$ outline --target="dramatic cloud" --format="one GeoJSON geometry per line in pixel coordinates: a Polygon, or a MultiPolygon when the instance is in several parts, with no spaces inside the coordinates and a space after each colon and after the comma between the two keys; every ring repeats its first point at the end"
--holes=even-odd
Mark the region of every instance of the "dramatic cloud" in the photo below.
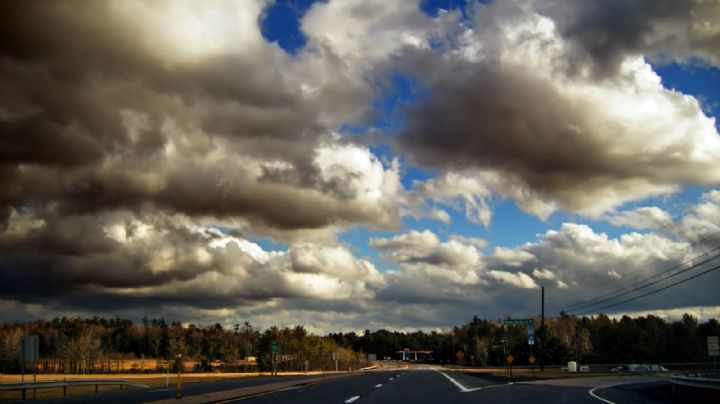
{"type": "Polygon", "coordinates": [[[538,286],[533,279],[529,276],[521,272],[513,273],[502,271],[493,270],[489,272],[490,277],[494,278],[503,282],[519,288],[531,289],[532,288],[537,288],[538,286]]]}
{"type": "Polygon", "coordinates": [[[408,67],[431,95],[425,101],[406,110],[407,129],[397,143],[417,164],[449,171],[473,171],[488,178],[487,186],[505,196],[516,198],[522,207],[540,217],[546,217],[551,204],[567,210],[595,216],[624,202],[676,191],[684,184],[713,184],[720,181],[720,139],[713,118],[706,117],[696,99],[665,88],[657,75],[640,53],[620,52],[611,76],[596,80],[592,72],[593,64],[586,62],[555,20],[536,11],[527,2],[498,2],[490,5],[475,7],[473,26],[443,48],[414,52],[415,63],[408,67]]]}
{"type": "Polygon", "coordinates": [[[620,0],[602,1],[592,0],[581,3],[552,0],[537,3],[540,12],[551,16],[556,23],[560,32],[577,52],[571,60],[575,69],[579,70],[591,65],[596,72],[602,75],[612,75],[628,55],[644,54],[660,60],[697,58],[704,59],[715,65],[720,65],[720,48],[716,45],[720,40],[720,27],[716,24],[720,17],[720,7],[716,1],[690,0],[644,0],[626,1],[620,0]]]}
{"type": "Polygon", "coordinates": [[[656,207],[643,207],[630,211],[620,212],[607,215],[607,220],[611,223],[617,226],[626,226],[639,229],[654,228],[659,228],[671,224],[671,219],[668,213],[656,207]]]}
{"type": "Polygon", "coordinates": [[[2,203],[19,208],[30,202],[37,206],[57,206],[61,211],[82,212],[141,207],[146,204],[189,215],[204,215],[251,222],[255,232],[322,228],[362,223],[391,228],[399,224],[396,193],[400,191],[397,162],[386,168],[365,147],[345,144],[321,120],[322,110],[307,101],[295,71],[305,62],[293,59],[261,37],[256,23],[263,4],[250,2],[224,2],[215,12],[199,4],[164,2],[86,2],[83,14],[74,11],[81,5],[69,2],[51,2],[45,5],[18,3],[9,4],[2,18],[4,64],[1,77],[4,99],[0,123],[3,166],[0,175],[6,185],[0,193],[2,203]],[[201,29],[201,37],[183,31],[201,29]]]}
{"type": "Polygon", "coordinates": [[[99,298],[102,305],[131,308],[135,306],[174,305],[219,309],[238,304],[251,306],[278,299],[316,299],[325,300],[355,298],[368,299],[374,295],[374,289],[383,283],[382,276],[371,262],[357,259],[343,246],[332,247],[305,243],[292,246],[286,251],[265,251],[258,245],[242,238],[225,234],[216,228],[201,225],[185,216],[156,214],[137,216],[127,211],[93,216],[71,216],[59,217],[50,212],[40,215],[11,211],[5,232],[0,237],[0,250],[6,258],[0,272],[1,295],[28,302],[46,302],[51,299],[59,306],[84,307],[99,298]]]}
{"type": "Polygon", "coordinates": [[[487,202],[491,195],[491,191],[481,179],[462,175],[452,172],[448,172],[443,177],[417,183],[411,197],[419,207],[421,215],[431,217],[447,223],[449,221],[442,213],[438,213],[438,209],[428,205],[428,201],[439,203],[456,209],[463,208],[467,219],[473,222],[489,226],[493,214],[487,202]]]}
{"type": "Polygon", "coordinates": [[[481,254],[476,246],[476,242],[461,238],[452,238],[448,241],[441,243],[437,236],[428,230],[422,232],[414,231],[390,239],[374,238],[370,239],[370,245],[377,249],[389,251],[388,258],[394,262],[411,264],[415,263],[446,267],[472,268],[478,265],[481,258],[481,254]]]}
{"type": "MultiPolygon", "coordinates": [[[[716,122],[694,97],[668,88],[650,63],[680,62],[719,65],[719,6],[713,1],[500,1],[427,16],[413,0],[333,0],[313,3],[297,23],[306,42],[291,53],[263,37],[261,28],[273,4],[268,0],[172,1],[4,1],[0,19],[0,306],[5,318],[69,315],[161,316],[203,322],[248,319],[260,325],[303,323],[317,332],[394,326],[400,330],[454,325],[472,316],[533,315],[541,284],[558,308],[657,273],[716,247],[720,228],[720,192],[704,190],[699,202],[680,200],[678,206],[623,203],[681,191],[686,185],[712,186],[720,182],[720,142],[716,122]],[[493,222],[513,204],[545,221],[536,236],[493,239],[493,222]],[[639,232],[605,233],[574,221],[587,218],[639,232]]],[[[717,305],[711,281],[676,288],[671,299],[658,295],[623,309],[636,311],[693,307],[705,313],[717,305]]]]}

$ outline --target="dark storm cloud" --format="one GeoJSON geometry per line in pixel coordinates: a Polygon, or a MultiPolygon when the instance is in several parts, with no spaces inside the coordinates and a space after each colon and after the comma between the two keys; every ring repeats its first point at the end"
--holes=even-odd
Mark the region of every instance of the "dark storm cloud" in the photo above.
{"type": "MultiPolygon", "coordinates": [[[[720,146],[713,120],[704,115],[698,103],[680,94],[665,90],[650,66],[621,44],[613,44],[613,40],[625,37],[622,23],[610,37],[607,50],[599,49],[596,57],[583,57],[588,52],[572,45],[574,39],[536,11],[512,1],[477,7],[473,28],[456,43],[449,42],[441,58],[435,57],[439,50],[405,51],[406,60],[400,64],[415,76],[429,95],[414,105],[405,106],[406,130],[396,140],[398,146],[418,165],[463,173],[490,174],[496,179],[487,183],[492,190],[518,200],[523,207],[531,200],[557,204],[564,209],[596,215],[625,201],[672,191],[682,184],[693,183],[708,185],[720,181],[720,168],[717,164],[720,146]],[[602,80],[583,71],[597,68],[607,70],[602,80]]],[[[575,2],[571,8],[585,9],[585,2],[575,2]]],[[[573,19],[579,30],[586,26],[573,19]]]]}
{"type": "Polygon", "coordinates": [[[628,54],[644,54],[659,60],[697,58],[704,59],[715,65],[720,64],[720,31],[716,28],[720,17],[720,2],[696,0],[599,0],[572,2],[551,0],[546,2],[538,2],[538,9],[553,18],[563,36],[569,39],[579,51],[572,66],[576,68],[585,66],[589,58],[599,76],[608,77],[616,73],[620,64],[628,54]]]}
{"type": "MultiPolygon", "coordinates": [[[[224,49],[206,54],[177,56],[171,53],[173,44],[161,35],[163,20],[147,27],[143,16],[124,11],[138,5],[133,3],[53,1],[41,3],[14,1],[4,3],[0,24],[2,62],[0,68],[0,174],[5,185],[0,192],[0,203],[20,208],[29,203],[38,206],[58,206],[58,211],[73,214],[128,208],[137,209],[148,203],[163,209],[195,215],[248,219],[260,227],[283,229],[318,229],[340,223],[366,222],[388,226],[391,222],[375,220],[382,216],[344,203],[356,195],[342,178],[322,179],[316,163],[316,149],[329,140],[329,130],[319,122],[315,104],[304,101],[298,82],[292,82],[290,64],[297,63],[261,38],[241,49],[224,49]],[[282,162],[284,176],[279,174],[264,162],[282,162]]],[[[240,27],[251,39],[257,26],[240,27]]],[[[171,3],[147,4],[148,12],[171,3]]]]}

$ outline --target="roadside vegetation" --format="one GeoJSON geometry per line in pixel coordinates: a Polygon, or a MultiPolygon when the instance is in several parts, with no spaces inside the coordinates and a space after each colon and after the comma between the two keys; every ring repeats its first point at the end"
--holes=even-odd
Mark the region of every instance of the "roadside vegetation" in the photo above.
{"type": "MultiPolygon", "coordinates": [[[[246,322],[227,329],[217,324],[207,326],[189,325],[157,319],[144,319],[138,323],[118,318],[107,319],[94,317],[90,319],[70,318],[57,318],[50,321],[0,323],[0,373],[20,373],[18,360],[20,336],[27,334],[37,334],[40,339],[38,373],[69,374],[130,373],[149,373],[175,371],[180,362],[184,372],[262,372],[271,369],[271,344],[277,340],[278,371],[332,371],[336,369],[335,352],[338,370],[357,369],[369,365],[366,354],[375,354],[378,359],[399,357],[398,352],[404,349],[433,351],[431,362],[467,366],[502,366],[507,353],[512,354],[516,365],[527,365],[530,353],[525,326],[504,327],[501,320],[484,320],[476,317],[466,324],[449,329],[428,332],[418,331],[409,333],[385,330],[328,334],[324,336],[312,335],[302,326],[259,329],[246,322]],[[456,357],[457,351],[464,351],[461,360],[456,357]],[[181,354],[181,362],[175,360],[181,354]]],[[[613,319],[607,316],[579,317],[564,315],[545,319],[545,333],[540,328],[540,320],[535,321],[536,343],[533,354],[541,363],[561,365],[572,359],[584,364],[696,362],[707,361],[706,336],[720,335],[720,325],[715,318],[700,324],[693,316],[685,315],[679,321],[669,321],[653,316],[613,319]],[[543,356],[538,351],[540,340],[544,340],[543,356]]],[[[25,373],[31,373],[32,369],[28,366],[25,373]]]]}

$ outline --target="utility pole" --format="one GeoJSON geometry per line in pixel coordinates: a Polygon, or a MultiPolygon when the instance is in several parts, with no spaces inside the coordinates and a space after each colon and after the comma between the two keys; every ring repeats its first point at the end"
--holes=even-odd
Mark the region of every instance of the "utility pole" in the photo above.
{"type": "Polygon", "coordinates": [[[544,286],[541,285],[541,319],[540,336],[539,341],[540,355],[540,367],[542,372],[544,372],[544,345],[545,335],[544,320],[545,316],[544,309],[544,299],[545,295],[544,290],[544,286]]]}

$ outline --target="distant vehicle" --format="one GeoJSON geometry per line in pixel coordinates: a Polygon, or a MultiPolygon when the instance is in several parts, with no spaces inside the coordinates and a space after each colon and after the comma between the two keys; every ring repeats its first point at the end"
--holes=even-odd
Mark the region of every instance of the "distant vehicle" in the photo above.
{"type": "Polygon", "coordinates": [[[668,371],[668,369],[660,365],[655,364],[647,365],[629,364],[631,365],[623,365],[612,368],[611,371],[616,372],[664,372],[668,371]]]}

